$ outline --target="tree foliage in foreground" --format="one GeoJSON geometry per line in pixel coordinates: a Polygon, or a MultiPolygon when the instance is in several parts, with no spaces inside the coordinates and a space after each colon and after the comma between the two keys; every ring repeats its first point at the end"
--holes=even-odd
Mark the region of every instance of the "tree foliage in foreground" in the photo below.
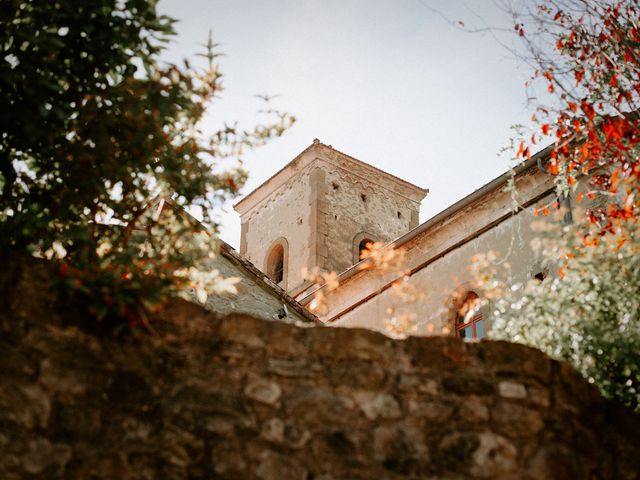
{"type": "Polygon", "coordinates": [[[539,222],[539,239],[533,243],[549,269],[558,267],[559,271],[542,282],[532,280],[523,285],[510,285],[495,279],[507,276],[505,272],[497,271],[490,257],[484,257],[475,264],[481,271],[478,277],[487,297],[491,299],[492,337],[525,343],[539,348],[554,357],[570,361],[584,377],[597,385],[605,395],[635,409],[640,407],[640,240],[637,228],[626,228],[624,232],[608,236],[596,245],[584,246],[583,241],[584,230],[577,226],[563,227],[560,222],[539,222]]]}
{"type": "MultiPolygon", "coordinates": [[[[543,84],[549,103],[539,105],[533,119],[538,126],[529,139],[522,139],[516,157],[527,158],[537,143],[553,140],[546,171],[555,177],[558,197],[569,195],[580,204],[590,204],[571,226],[560,227],[559,221],[547,222],[537,243],[546,264],[558,269],[554,277],[540,283],[533,281],[526,285],[507,285],[486,257],[475,267],[483,270],[479,278],[494,306],[491,336],[524,342],[540,348],[555,357],[571,361],[584,376],[598,385],[605,395],[637,409],[640,404],[640,241],[637,228],[640,196],[640,9],[636,0],[548,0],[540,3],[533,11],[514,13],[516,33],[523,39],[529,54],[527,58],[535,70],[530,86],[543,84]]],[[[547,204],[539,210],[547,216],[553,207],[547,204]]]]}
{"type": "Polygon", "coordinates": [[[173,20],[157,13],[155,3],[144,0],[7,0],[0,9],[0,188],[0,240],[2,251],[23,251],[60,260],[60,275],[66,286],[88,294],[97,317],[127,318],[130,325],[144,324],[147,312],[160,306],[168,296],[179,294],[190,286],[211,292],[223,288],[217,278],[200,268],[215,251],[215,207],[238,191],[247,176],[240,167],[223,168],[222,161],[282,133],[294,120],[290,115],[268,110],[266,123],[244,131],[232,124],[206,136],[197,129],[206,107],[223,89],[212,41],[207,46],[205,68],[162,63],[158,55],[173,34],[173,20]],[[211,232],[176,211],[197,206],[211,232]],[[172,207],[159,214],[160,199],[172,198],[172,207]]]}
{"type": "MultiPolygon", "coordinates": [[[[640,43],[640,6],[637,0],[546,0],[528,15],[514,13],[517,33],[522,37],[529,53],[528,59],[535,69],[530,86],[539,86],[541,81],[551,101],[537,106],[537,111],[533,118],[540,128],[520,143],[517,156],[528,157],[535,144],[550,140],[554,141],[546,167],[548,172],[556,177],[560,195],[585,189],[590,199],[601,198],[600,207],[590,209],[587,214],[596,235],[615,232],[616,220],[637,220],[640,200],[640,43]]],[[[577,193],[576,198],[580,203],[584,193],[577,193]]],[[[592,235],[587,241],[597,242],[592,235]]]]}

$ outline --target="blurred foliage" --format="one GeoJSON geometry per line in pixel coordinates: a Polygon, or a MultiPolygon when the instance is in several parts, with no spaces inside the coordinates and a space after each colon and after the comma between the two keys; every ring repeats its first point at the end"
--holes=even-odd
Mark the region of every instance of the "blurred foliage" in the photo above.
{"type": "Polygon", "coordinates": [[[512,284],[499,279],[508,278],[508,273],[497,269],[491,253],[476,258],[475,267],[480,285],[492,308],[490,337],[526,343],[541,349],[554,357],[571,362],[586,379],[596,384],[607,397],[615,399],[632,408],[640,409],[640,234],[636,225],[627,223],[613,235],[609,235],[596,245],[583,245],[584,225],[562,226],[561,222],[537,222],[538,237],[533,244],[552,275],[542,281],[533,279],[525,284],[512,284]]]}
{"type": "Polygon", "coordinates": [[[539,236],[533,243],[553,275],[541,282],[534,280],[525,285],[509,284],[507,273],[498,270],[495,254],[490,253],[476,259],[475,267],[478,281],[493,306],[491,336],[528,343],[558,358],[570,361],[590,381],[598,385],[604,394],[637,410],[640,404],[640,241],[638,229],[640,178],[640,11],[636,0],[544,0],[512,11],[516,35],[523,41],[527,54],[523,59],[533,67],[529,96],[536,102],[535,127],[530,137],[521,137],[516,159],[529,159],[535,145],[553,140],[543,165],[556,182],[557,199],[534,210],[533,214],[551,215],[569,196],[573,205],[587,203],[587,208],[541,223],[539,236]],[[546,95],[532,93],[541,82],[546,95]]]}
{"type": "Polygon", "coordinates": [[[155,2],[144,0],[5,0],[0,7],[0,126],[0,240],[3,251],[27,251],[34,255],[60,260],[60,277],[65,286],[86,294],[97,318],[126,319],[131,327],[146,325],[146,313],[162,306],[167,297],[183,293],[190,287],[213,293],[219,280],[201,265],[216,252],[215,210],[223,201],[235,195],[246,179],[246,172],[237,165],[230,167],[221,164],[227,158],[239,159],[243,152],[283,133],[295,120],[289,114],[267,109],[264,123],[244,131],[232,123],[208,135],[197,129],[208,105],[222,90],[221,74],[216,62],[215,44],[208,38],[202,67],[163,63],[158,56],[173,34],[173,19],[157,14],[155,2]],[[204,218],[200,224],[183,211],[196,208],[204,218]]]}

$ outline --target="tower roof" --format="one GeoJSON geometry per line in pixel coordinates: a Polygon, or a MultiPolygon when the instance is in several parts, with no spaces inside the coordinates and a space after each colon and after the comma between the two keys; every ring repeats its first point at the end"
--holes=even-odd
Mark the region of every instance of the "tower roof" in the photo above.
{"type": "Polygon", "coordinates": [[[298,171],[309,163],[318,158],[328,161],[339,159],[352,163],[356,167],[369,172],[382,179],[387,187],[417,203],[421,201],[427,194],[429,190],[422,188],[338,150],[329,145],[324,144],[315,138],[312,143],[287,164],[257,187],[234,205],[234,209],[242,215],[262,200],[271,192],[291,177],[298,171]],[[318,156],[314,156],[312,152],[317,152],[318,156]]]}

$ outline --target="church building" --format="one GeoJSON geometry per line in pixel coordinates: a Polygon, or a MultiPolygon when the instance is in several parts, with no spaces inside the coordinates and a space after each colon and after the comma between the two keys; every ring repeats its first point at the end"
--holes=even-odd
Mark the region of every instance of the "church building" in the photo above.
{"type": "MultiPolygon", "coordinates": [[[[557,203],[553,179],[544,168],[546,149],[419,225],[420,202],[428,195],[428,190],[385,172],[315,140],[294,159],[235,205],[242,221],[240,253],[301,304],[309,309],[327,326],[364,327],[392,333],[408,321],[413,335],[446,334],[480,339],[491,326],[490,306],[473,289],[469,267],[475,254],[491,251],[499,252],[493,260],[497,265],[508,266],[513,281],[543,280],[547,273],[530,247],[534,209],[557,203]],[[399,268],[388,269],[371,268],[372,258],[360,258],[370,242],[380,242],[387,253],[398,253],[399,268]],[[303,275],[311,271],[322,273],[335,272],[337,281],[323,285],[303,275]],[[320,292],[323,300],[321,307],[315,304],[320,292]],[[506,186],[515,183],[515,193],[506,186]]],[[[562,203],[571,210],[570,198],[562,203]]]]}

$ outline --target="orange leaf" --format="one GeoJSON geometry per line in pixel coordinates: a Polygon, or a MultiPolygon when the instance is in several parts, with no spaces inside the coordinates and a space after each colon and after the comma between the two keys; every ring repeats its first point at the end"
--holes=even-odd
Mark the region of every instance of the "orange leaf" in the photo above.
{"type": "Polygon", "coordinates": [[[550,128],[548,124],[543,124],[542,127],[542,132],[544,135],[548,135],[549,133],[550,128]]]}
{"type": "Polygon", "coordinates": [[[616,169],[612,174],[610,178],[610,182],[611,186],[610,185],[609,191],[614,193],[617,192],[617,187],[619,175],[619,171],[616,169]]]}
{"type": "Polygon", "coordinates": [[[582,202],[583,198],[583,193],[581,192],[579,192],[576,199],[578,203],[582,202]]]}
{"type": "Polygon", "coordinates": [[[568,176],[568,182],[570,186],[573,186],[575,184],[575,180],[573,176],[568,176]]]}
{"type": "Polygon", "coordinates": [[[558,270],[558,275],[562,280],[565,276],[565,267],[559,267],[558,270]]]}
{"type": "Polygon", "coordinates": [[[583,160],[587,159],[589,155],[589,151],[588,146],[587,144],[583,144],[583,145],[581,148],[581,152],[583,160]]]}

